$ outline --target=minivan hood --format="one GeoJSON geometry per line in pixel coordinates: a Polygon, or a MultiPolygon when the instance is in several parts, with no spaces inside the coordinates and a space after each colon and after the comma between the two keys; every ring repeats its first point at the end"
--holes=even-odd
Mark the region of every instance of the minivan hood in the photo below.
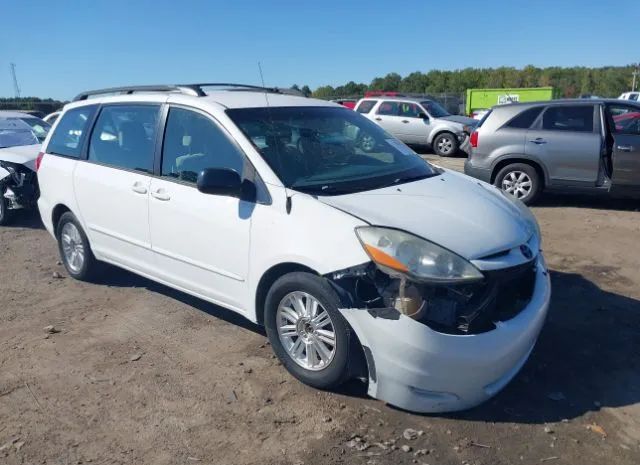
{"type": "Polygon", "coordinates": [[[458,115],[449,115],[449,116],[441,118],[442,119],[462,124],[462,125],[466,125],[475,126],[479,121],[469,117],[458,115]]]}
{"type": "Polygon", "coordinates": [[[0,149],[0,160],[23,165],[32,170],[35,171],[35,161],[40,150],[42,144],[34,144],[36,145],[17,146],[9,147],[0,149]]]}
{"type": "Polygon", "coordinates": [[[445,170],[441,175],[414,182],[376,190],[338,196],[325,196],[317,198],[322,202],[358,217],[373,225],[397,228],[421,237],[446,248],[469,260],[481,258],[521,245],[528,241],[535,232],[535,226],[530,217],[493,187],[455,172],[445,170]]]}

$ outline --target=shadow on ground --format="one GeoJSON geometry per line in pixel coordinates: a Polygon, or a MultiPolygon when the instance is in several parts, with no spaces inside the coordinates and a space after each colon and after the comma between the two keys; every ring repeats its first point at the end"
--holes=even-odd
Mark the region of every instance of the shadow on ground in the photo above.
{"type": "MultiPolygon", "coordinates": [[[[553,271],[551,275],[553,292],[549,316],[532,356],[518,376],[495,398],[473,410],[444,416],[469,420],[494,422],[537,423],[555,422],[578,417],[589,411],[605,407],[618,407],[640,403],[640,301],[611,292],[604,291],[582,275],[553,271]]],[[[141,287],[184,303],[215,317],[262,335],[264,330],[238,314],[120,269],[110,266],[97,284],[115,287],[141,287]]],[[[366,385],[352,380],[337,391],[345,395],[358,398],[366,397],[366,385]]]]}
{"type": "Polygon", "coordinates": [[[106,265],[104,271],[95,282],[97,284],[112,287],[122,287],[143,288],[155,293],[160,294],[195,308],[211,316],[241,327],[259,334],[265,335],[264,329],[235,312],[211,303],[140,276],[120,268],[106,265]]]}
{"type": "Polygon", "coordinates": [[[40,229],[44,229],[44,226],[42,222],[39,214],[37,210],[17,210],[12,212],[12,216],[8,225],[3,226],[3,228],[19,228],[40,229]]]}
{"type": "Polygon", "coordinates": [[[496,422],[535,423],[555,422],[582,416],[586,412],[606,407],[619,407],[633,405],[640,401],[640,301],[614,293],[605,291],[581,275],[554,271],[551,275],[553,292],[548,319],[532,355],[520,374],[494,399],[472,410],[450,416],[463,419],[496,422]]]}
{"type": "Polygon", "coordinates": [[[535,201],[534,207],[565,207],[628,211],[640,211],[640,196],[635,198],[629,197],[614,197],[604,194],[600,195],[592,194],[565,194],[545,192],[535,201]]]}

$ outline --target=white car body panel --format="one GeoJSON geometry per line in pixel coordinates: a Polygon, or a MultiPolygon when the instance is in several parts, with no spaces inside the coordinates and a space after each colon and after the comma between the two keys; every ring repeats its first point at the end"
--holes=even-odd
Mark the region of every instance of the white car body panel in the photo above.
{"type": "Polygon", "coordinates": [[[355,233],[355,227],[371,224],[402,229],[438,244],[473,262],[478,268],[487,270],[514,265],[516,252],[510,252],[527,243],[535,253],[538,264],[534,294],[528,306],[513,319],[497,324],[496,329],[485,333],[460,336],[441,333],[405,316],[392,320],[372,317],[365,309],[343,308],[339,309],[375,360],[376,376],[370,376],[369,394],[401,407],[422,412],[466,409],[494,395],[514,376],[527,359],[543,323],[548,308],[550,287],[532,215],[490,186],[450,171],[424,180],[371,191],[331,197],[316,197],[287,189],[252,144],[224,112],[225,108],[264,107],[267,98],[270,106],[340,106],[334,103],[292,96],[249,92],[214,92],[205,98],[181,94],[138,94],[96,98],[67,105],[56,125],[64,118],[64,111],[83,105],[116,102],[148,102],[167,103],[195,108],[212,116],[237,143],[264,183],[265,201],[251,203],[228,197],[202,194],[194,187],[139,173],[49,154],[44,156],[39,174],[42,195],[37,203],[46,229],[55,235],[54,213],[60,205],[74,213],[87,233],[96,257],[167,285],[238,312],[255,322],[261,322],[261,310],[255,302],[261,280],[275,267],[293,265],[306,268],[322,276],[370,262],[355,233]],[[502,251],[509,252],[496,260],[485,256],[502,251]]]}
{"type": "Polygon", "coordinates": [[[24,165],[35,172],[35,162],[38,154],[41,148],[41,144],[33,144],[35,145],[18,146],[2,148],[0,150],[0,160],[24,165]]]}
{"type": "Polygon", "coordinates": [[[319,200],[349,212],[373,224],[397,228],[429,240],[448,249],[469,260],[475,259],[502,251],[527,242],[533,233],[525,219],[517,220],[520,216],[519,210],[512,204],[481,185],[451,171],[444,171],[443,175],[410,183],[377,190],[335,197],[323,197],[319,200]],[[470,241],[469,231],[474,231],[470,241]]]}

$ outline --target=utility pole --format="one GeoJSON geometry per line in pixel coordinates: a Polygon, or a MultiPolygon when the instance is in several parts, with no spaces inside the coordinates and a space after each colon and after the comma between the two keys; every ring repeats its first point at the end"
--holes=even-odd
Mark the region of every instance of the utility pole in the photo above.
{"type": "Polygon", "coordinates": [[[10,71],[12,76],[14,88],[15,97],[20,99],[20,89],[19,87],[15,69],[16,67],[15,63],[10,63],[10,71]]]}
{"type": "Polygon", "coordinates": [[[633,74],[632,89],[630,90],[635,91],[636,89],[636,85],[637,77],[640,76],[640,63],[636,65],[636,69],[633,71],[632,76],[633,74]]]}

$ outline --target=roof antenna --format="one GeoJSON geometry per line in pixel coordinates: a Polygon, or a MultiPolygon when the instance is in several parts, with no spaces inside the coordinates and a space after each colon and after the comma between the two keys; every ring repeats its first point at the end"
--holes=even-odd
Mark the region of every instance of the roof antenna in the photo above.
{"type": "MultiPolygon", "coordinates": [[[[258,61],[258,65],[260,77],[261,78],[262,86],[264,89],[264,94],[266,102],[267,110],[269,117],[272,129],[274,128],[273,121],[271,117],[270,105],[268,97],[268,94],[264,80],[263,73],[260,60],[258,61]]],[[[286,210],[287,214],[290,214],[292,206],[291,195],[289,195],[287,187],[285,185],[286,199],[286,210]]],[[[279,151],[278,143],[276,141],[275,147],[278,154],[278,158],[281,158],[279,151]]]]}

